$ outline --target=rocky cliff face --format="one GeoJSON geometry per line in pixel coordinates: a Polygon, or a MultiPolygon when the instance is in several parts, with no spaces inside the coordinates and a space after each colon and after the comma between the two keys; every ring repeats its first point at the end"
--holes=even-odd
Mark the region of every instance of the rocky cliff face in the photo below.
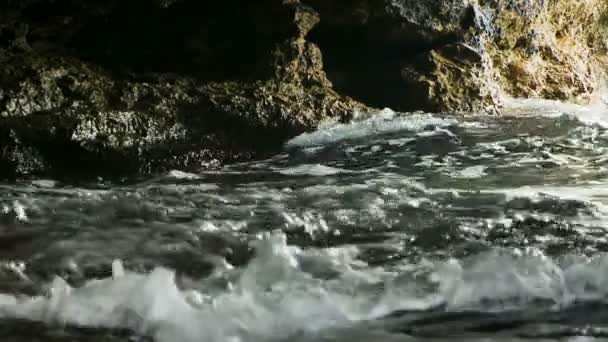
{"type": "Polygon", "coordinates": [[[2,29],[3,44],[0,56],[0,130],[0,174],[9,176],[43,173],[55,176],[114,176],[155,172],[173,168],[197,168],[210,160],[229,161],[247,159],[277,150],[286,139],[313,127],[323,120],[344,118],[366,106],[334,91],[324,72],[321,51],[305,37],[320,19],[314,10],[297,2],[262,1],[254,3],[247,1],[218,2],[214,4],[191,1],[160,3],[151,0],[135,2],[108,1],[90,5],[77,1],[42,1],[16,2],[5,11],[2,29]],[[234,4],[241,6],[242,11],[233,11],[234,4]]]}
{"type": "Polygon", "coordinates": [[[0,5],[0,176],[8,177],[28,174],[114,176],[155,172],[173,168],[196,168],[211,160],[228,161],[252,158],[276,151],[287,138],[315,127],[324,120],[347,120],[353,112],[386,105],[398,110],[461,111],[493,110],[499,106],[501,94],[584,101],[592,95],[608,62],[608,4],[603,0],[261,0],[200,1],[190,0],[105,0],[90,2],[71,0],[9,0],[0,5]]]}
{"type": "Polygon", "coordinates": [[[422,109],[431,111],[456,110],[489,110],[500,104],[500,96],[504,94],[520,97],[541,97],[564,100],[583,100],[595,92],[602,69],[607,67],[606,56],[608,37],[606,26],[608,3],[604,0],[427,0],[367,0],[345,1],[303,0],[319,11],[322,21],[310,38],[318,42],[326,57],[326,69],[338,90],[374,105],[383,105],[402,110],[422,109]]]}
{"type": "Polygon", "coordinates": [[[489,70],[500,87],[506,94],[522,97],[538,97],[580,102],[586,102],[600,84],[600,78],[606,65],[607,37],[603,31],[601,22],[608,11],[608,3],[602,0],[585,0],[581,1],[555,0],[553,1],[491,1],[479,6],[476,12],[484,32],[482,46],[489,60],[489,70]]]}

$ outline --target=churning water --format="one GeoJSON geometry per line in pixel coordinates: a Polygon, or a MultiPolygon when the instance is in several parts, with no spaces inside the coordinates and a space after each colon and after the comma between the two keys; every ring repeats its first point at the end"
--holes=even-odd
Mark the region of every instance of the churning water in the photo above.
{"type": "Polygon", "coordinates": [[[601,119],[608,116],[607,109],[528,100],[509,102],[509,109],[499,117],[416,114],[400,115],[388,110],[351,124],[328,127],[290,140],[281,154],[267,160],[190,173],[173,172],[133,184],[109,184],[102,182],[77,187],[50,180],[39,180],[0,185],[0,333],[3,341],[107,341],[207,342],[318,341],[511,341],[590,340],[608,338],[608,130],[601,119]]]}

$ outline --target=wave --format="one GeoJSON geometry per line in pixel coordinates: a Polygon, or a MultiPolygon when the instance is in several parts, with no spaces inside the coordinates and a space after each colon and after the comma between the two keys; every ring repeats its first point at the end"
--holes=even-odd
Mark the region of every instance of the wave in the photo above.
{"type": "Polygon", "coordinates": [[[120,262],[113,263],[113,277],[90,281],[82,287],[73,288],[60,278],[50,283],[47,296],[22,298],[6,294],[0,296],[0,317],[25,319],[55,324],[64,324],[88,327],[127,328],[160,342],[221,341],[260,341],[277,340],[303,334],[311,334],[328,329],[346,328],[382,319],[401,310],[424,312],[441,306],[446,313],[473,309],[477,312],[498,312],[542,305],[554,308],[566,308],[579,300],[604,302],[608,294],[608,255],[598,255],[592,258],[572,255],[553,259],[534,249],[508,250],[493,250],[467,259],[442,261],[425,260],[390,270],[370,267],[357,259],[357,249],[344,247],[321,250],[307,250],[287,245],[285,236],[280,233],[266,234],[255,243],[257,256],[243,269],[226,269],[202,280],[192,282],[195,286],[186,287],[174,271],[159,267],[147,275],[125,271],[120,262]]]}
{"type": "Polygon", "coordinates": [[[313,132],[301,134],[287,142],[286,147],[307,147],[332,143],[348,139],[353,139],[380,134],[407,130],[408,131],[420,131],[430,126],[441,127],[446,127],[457,123],[456,119],[442,118],[429,114],[416,114],[401,115],[387,108],[367,118],[360,120],[356,120],[348,124],[338,124],[333,126],[321,128],[313,132]]]}
{"type": "Polygon", "coordinates": [[[305,164],[297,166],[278,170],[280,174],[292,176],[326,176],[353,172],[348,170],[337,168],[327,166],[319,164],[305,164]]]}
{"type": "MultiPolygon", "coordinates": [[[[352,122],[347,124],[336,124],[320,128],[313,132],[302,134],[288,141],[285,147],[308,147],[328,144],[350,139],[355,139],[364,137],[401,131],[421,131],[431,127],[438,129],[456,125],[466,128],[480,128],[487,127],[484,123],[473,121],[460,120],[445,116],[440,117],[434,114],[426,113],[398,113],[388,108],[386,108],[378,112],[361,115],[352,122]]],[[[585,125],[598,125],[603,128],[608,128],[608,103],[604,97],[598,96],[595,100],[586,105],[576,104],[553,100],[529,98],[525,99],[508,97],[503,98],[503,107],[499,113],[503,116],[511,116],[530,117],[539,116],[552,118],[567,117],[573,118],[585,125]]]]}
{"type": "Polygon", "coordinates": [[[553,100],[528,98],[528,99],[506,97],[503,99],[504,107],[504,114],[513,115],[556,117],[566,116],[574,118],[586,125],[598,125],[603,128],[608,128],[608,102],[602,96],[598,96],[595,100],[588,104],[584,105],[553,100]]]}

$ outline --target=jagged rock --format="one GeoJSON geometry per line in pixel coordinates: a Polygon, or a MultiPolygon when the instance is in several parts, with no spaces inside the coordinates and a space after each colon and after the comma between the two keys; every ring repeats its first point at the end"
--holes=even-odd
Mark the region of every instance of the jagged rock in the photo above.
{"type": "Polygon", "coordinates": [[[447,45],[416,56],[408,61],[402,69],[402,77],[412,103],[415,107],[424,108],[432,111],[453,110],[474,111],[487,110],[486,106],[491,106],[494,100],[490,94],[484,92],[482,87],[483,83],[479,81],[481,68],[483,63],[481,54],[465,43],[447,45]]]}
{"type": "Polygon", "coordinates": [[[481,80],[482,60],[470,60],[473,49],[465,40],[465,34],[472,24],[469,1],[455,0],[366,0],[346,1],[303,0],[318,10],[321,16],[321,24],[311,34],[311,39],[319,44],[324,53],[327,73],[338,91],[342,92],[375,106],[386,106],[400,110],[426,110],[433,111],[481,109],[494,103],[492,96],[480,95],[486,89],[481,80]],[[464,85],[465,89],[458,89],[464,85]]]}
{"type": "Polygon", "coordinates": [[[362,102],[375,107],[391,107],[397,110],[462,111],[489,111],[499,106],[502,94],[584,101],[596,91],[601,74],[608,70],[608,3],[603,0],[427,0],[266,0],[252,1],[138,0],[130,1],[25,0],[0,2],[0,115],[0,176],[40,173],[55,175],[119,175],[154,172],[174,168],[195,168],[212,159],[224,161],[248,159],[278,150],[284,140],[328,120],[347,120],[353,112],[366,109],[362,102]]]}
{"type": "Polygon", "coordinates": [[[0,100],[0,173],[6,176],[48,173],[57,176],[115,176],[155,172],[173,168],[196,168],[211,160],[229,161],[247,159],[277,150],[286,139],[313,128],[322,121],[331,118],[340,119],[366,107],[351,99],[337,94],[324,73],[321,51],[305,39],[306,34],[319,20],[315,10],[295,2],[285,4],[285,30],[295,35],[275,44],[273,49],[266,52],[266,62],[257,61],[249,79],[213,81],[179,74],[145,74],[129,76],[113,70],[58,51],[41,53],[9,48],[0,54],[6,68],[0,71],[0,85],[3,90],[0,100]]]}
{"type": "Polygon", "coordinates": [[[530,0],[366,0],[346,1],[302,0],[318,10],[321,16],[321,24],[311,35],[311,39],[319,44],[325,55],[326,70],[337,90],[376,106],[389,106],[395,109],[408,110],[422,109],[436,111],[489,110],[499,105],[502,94],[520,97],[540,97],[564,100],[586,100],[597,90],[600,75],[608,66],[607,49],[608,35],[607,24],[608,2],[601,0],[560,0],[552,1],[530,0]],[[471,60],[471,49],[478,56],[471,60]]]}
{"type": "Polygon", "coordinates": [[[537,97],[584,102],[592,95],[598,86],[598,78],[601,66],[606,66],[608,35],[601,32],[601,20],[608,12],[608,3],[603,0],[588,0],[582,1],[559,0],[551,2],[533,1],[514,1],[506,2],[492,13],[494,34],[490,36],[486,45],[494,67],[497,71],[499,84],[506,93],[522,97],[537,97]]]}

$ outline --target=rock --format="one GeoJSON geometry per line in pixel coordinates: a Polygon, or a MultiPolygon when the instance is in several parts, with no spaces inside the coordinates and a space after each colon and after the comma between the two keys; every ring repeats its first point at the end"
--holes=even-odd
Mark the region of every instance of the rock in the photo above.
{"type": "Polygon", "coordinates": [[[521,97],[536,97],[583,102],[591,97],[598,86],[598,73],[601,65],[606,66],[607,40],[608,35],[602,34],[599,25],[608,12],[608,3],[602,0],[573,1],[569,0],[560,0],[552,2],[530,1],[511,1],[493,13],[493,23],[495,32],[486,45],[494,67],[497,71],[499,84],[506,93],[521,97]]]}
{"type": "Polygon", "coordinates": [[[211,160],[230,161],[248,159],[278,150],[286,139],[313,128],[322,121],[332,118],[340,119],[367,107],[351,99],[337,94],[324,73],[321,51],[305,39],[306,33],[319,22],[318,14],[309,7],[293,2],[285,4],[284,31],[294,33],[267,51],[264,60],[255,62],[249,76],[240,79],[215,81],[206,77],[194,77],[182,74],[131,72],[131,75],[109,67],[109,64],[88,62],[82,56],[72,56],[56,48],[45,52],[8,48],[0,53],[5,68],[0,71],[0,87],[3,91],[0,101],[0,174],[6,177],[31,174],[49,174],[56,177],[104,176],[109,177],[157,172],[175,168],[198,168],[211,160]]]}
{"type": "Polygon", "coordinates": [[[484,87],[478,76],[482,71],[482,61],[470,59],[472,55],[481,55],[465,41],[465,34],[471,25],[470,21],[471,11],[467,1],[451,0],[420,1],[416,0],[378,0],[337,1],[303,0],[319,11],[321,18],[320,26],[311,33],[311,39],[319,44],[324,53],[327,73],[338,91],[352,96],[376,107],[389,107],[402,111],[419,110],[440,111],[477,109],[493,104],[493,99],[479,94],[484,87]],[[446,94],[451,95],[450,99],[441,98],[446,94]],[[466,89],[456,90],[465,83],[466,89]],[[468,97],[454,98],[462,95],[473,95],[468,97]],[[463,55],[457,55],[461,50],[463,55]]]}
{"type": "Polygon", "coordinates": [[[594,94],[603,71],[607,69],[608,3],[603,0],[576,1],[572,0],[543,1],[537,0],[428,0],[367,0],[345,1],[302,0],[319,11],[322,23],[311,34],[311,39],[319,44],[325,55],[327,73],[338,91],[354,97],[374,106],[388,106],[398,110],[458,111],[491,110],[501,105],[502,94],[518,97],[541,97],[554,99],[584,101],[594,94]]]}
{"type": "Polygon", "coordinates": [[[0,120],[0,177],[40,174],[56,176],[117,176],[152,173],[173,168],[195,169],[213,159],[226,162],[260,157],[277,151],[285,140],[328,121],[348,120],[354,112],[373,107],[389,107],[401,111],[493,111],[501,105],[502,96],[537,97],[583,102],[593,97],[608,66],[608,3],[603,0],[425,0],[235,0],[229,1],[151,0],[121,1],[25,0],[0,2],[0,120]]]}
{"type": "Polygon", "coordinates": [[[483,61],[480,53],[473,48],[462,43],[443,46],[418,55],[407,61],[402,70],[401,75],[409,93],[410,105],[432,111],[450,110],[455,111],[482,111],[490,109],[494,100],[490,94],[484,94],[483,83],[478,81],[482,77],[481,70],[483,61]]]}

